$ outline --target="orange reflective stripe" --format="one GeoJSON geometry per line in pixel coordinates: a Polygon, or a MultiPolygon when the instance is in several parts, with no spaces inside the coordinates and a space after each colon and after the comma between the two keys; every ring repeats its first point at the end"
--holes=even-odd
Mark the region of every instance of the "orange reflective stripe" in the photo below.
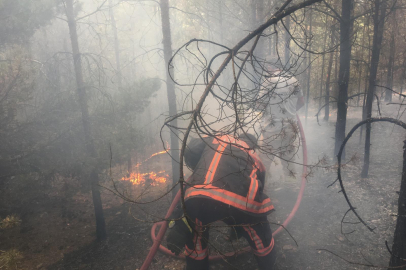
{"type": "Polygon", "coordinates": [[[203,238],[201,237],[202,231],[202,222],[200,221],[196,218],[196,224],[195,228],[196,230],[194,234],[193,242],[194,244],[194,248],[193,250],[187,247],[187,244],[185,247],[185,256],[187,256],[195,260],[202,260],[206,258],[208,254],[208,248],[203,249],[201,239],[203,238]]]}
{"type": "Polygon", "coordinates": [[[258,182],[256,174],[257,170],[256,168],[254,169],[253,169],[251,174],[250,176],[251,182],[250,187],[248,193],[248,200],[254,200],[258,189],[258,182]]]}
{"type": "Polygon", "coordinates": [[[248,226],[243,226],[244,230],[247,232],[251,239],[255,244],[256,248],[256,250],[260,250],[264,249],[264,247],[262,241],[256,232],[252,227],[248,226]]]}
{"type": "MultiPolygon", "coordinates": [[[[190,197],[192,192],[193,193],[200,191],[208,191],[223,194],[225,198],[231,197],[237,200],[241,200],[244,204],[247,203],[247,199],[246,197],[237,194],[212,185],[194,185],[186,190],[185,197],[185,199],[188,195],[190,197]]],[[[248,202],[248,203],[258,206],[262,205],[265,203],[270,202],[270,198],[268,198],[261,202],[252,201],[248,202]]]]}
{"type": "Polygon", "coordinates": [[[208,171],[205,178],[205,182],[203,182],[207,185],[212,183],[214,175],[215,175],[219,162],[224,151],[227,145],[225,142],[231,143],[238,147],[240,146],[244,148],[249,148],[249,146],[243,141],[237,140],[234,138],[226,135],[219,138],[214,138],[213,140],[213,144],[219,144],[219,145],[209,167],[208,171]]]}
{"type": "Polygon", "coordinates": [[[205,182],[204,182],[206,185],[212,183],[213,179],[214,176],[218,166],[218,164],[220,160],[224,150],[226,146],[225,144],[220,142],[220,144],[216,151],[216,152],[212,160],[205,178],[205,182]]]}
{"type": "Polygon", "coordinates": [[[244,230],[247,232],[251,239],[254,243],[256,248],[254,249],[253,250],[254,254],[258,256],[265,256],[269,254],[272,250],[274,246],[274,241],[273,237],[268,247],[264,247],[262,241],[256,232],[252,227],[248,226],[243,226],[244,230]]]}
{"type": "Polygon", "coordinates": [[[260,159],[254,151],[253,150],[249,152],[250,156],[254,159],[255,163],[255,164],[260,171],[262,172],[266,171],[265,167],[260,159]]]}
{"type": "Polygon", "coordinates": [[[243,140],[237,140],[230,136],[226,135],[218,138],[214,138],[212,144],[219,144],[212,159],[204,180],[204,185],[196,185],[192,188],[187,189],[185,196],[185,199],[195,196],[204,196],[209,197],[243,210],[255,213],[266,213],[274,209],[269,198],[266,199],[262,202],[256,202],[255,198],[258,192],[260,183],[258,181],[257,174],[258,170],[265,171],[265,169],[262,163],[254,151],[248,151],[249,146],[243,140]],[[241,196],[229,191],[216,187],[212,185],[221,158],[225,149],[229,144],[230,142],[233,146],[239,148],[249,154],[255,163],[252,167],[252,170],[250,174],[250,185],[246,196],[241,196]]]}
{"type": "Polygon", "coordinates": [[[245,211],[261,214],[259,213],[266,213],[274,209],[269,198],[266,199],[262,202],[257,202],[253,200],[249,200],[245,197],[236,194],[226,190],[221,189],[217,187],[210,185],[197,185],[188,189],[185,194],[185,199],[195,196],[203,196],[211,198],[245,211]]]}
{"type": "Polygon", "coordinates": [[[274,245],[274,240],[273,237],[269,246],[259,250],[253,250],[254,254],[261,257],[268,255],[273,249],[274,245]]]}
{"type": "Polygon", "coordinates": [[[248,194],[248,199],[250,200],[254,200],[258,190],[259,186],[258,180],[257,178],[257,174],[256,174],[258,170],[262,172],[266,171],[264,166],[256,154],[252,151],[249,152],[250,156],[254,159],[255,163],[255,168],[253,168],[253,170],[250,176],[251,180],[251,182],[248,194]]]}

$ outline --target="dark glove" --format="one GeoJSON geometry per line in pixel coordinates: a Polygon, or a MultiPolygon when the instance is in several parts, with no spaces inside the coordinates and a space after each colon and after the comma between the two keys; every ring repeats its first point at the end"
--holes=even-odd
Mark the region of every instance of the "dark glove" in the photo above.
{"type": "Polygon", "coordinates": [[[168,249],[174,253],[176,255],[178,255],[184,247],[188,239],[191,239],[193,235],[192,230],[187,221],[185,217],[182,218],[177,220],[172,220],[169,224],[169,232],[167,238],[167,243],[168,249]]]}

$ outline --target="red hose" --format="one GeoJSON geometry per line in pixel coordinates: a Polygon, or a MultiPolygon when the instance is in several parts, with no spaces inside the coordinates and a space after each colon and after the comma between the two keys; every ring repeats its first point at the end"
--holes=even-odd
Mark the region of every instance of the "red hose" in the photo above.
{"type": "MultiPolygon", "coordinates": [[[[161,221],[153,225],[151,231],[151,237],[153,240],[153,244],[148,255],[143,264],[140,270],[147,270],[150,264],[158,249],[165,254],[181,259],[186,258],[183,254],[178,256],[173,253],[165,247],[160,244],[165,233],[167,228],[167,221],[161,221]],[[156,237],[155,233],[157,226],[161,226],[157,236],[156,237]]],[[[296,213],[300,205],[303,195],[306,182],[307,168],[307,147],[306,143],[305,136],[302,124],[298,115],[296,115],[302,144],[303,156],[303,169],[302,174],[301,187],[295,204],[289,215],[283,223],[277,230],[273,232],[273,237],[279,233],[286,228],[296,213]]],[[[225,257],[230,257],[234,256],[250,251],[251,247],[247,247],[237,252],[230,252],[223,255],[213,255],[209,256],[209,260],[212,261],[223,259],[225,257]]],[[[180,191],[179,191],[173,201],[164,219],[168,219],[174,209],[180,198],[180,191]]]]}
{"type": "Polygon", "coordinates": [[[307,170],[307,146],[304,132],[302,124],[298,115],[296,115],[298,125],[302,144],[303,158],[303,169],[301,179],[302,177],[301,183],[301,187],[295,204],[292,210],[289,215],[284,222],[273,234],[274,235],[278,234],[281,230],[284,230],[292,219],[296,213],[300,205],[303,195],[306,182],[307,170]]]}
{"type": "MultiPolygon", "coordinates": [[[[167,228],[167,221],[175,208],[180,198],[180,190],[179,190],[174,199],[165,217],[165,221],[160,222],[162,225],[156,238],[155,237],[151,238],[153,239],[153,244],[142,266],[141,265],[141,270],[147,270],[153,259],[159,247],[167,228]]],[[[153,229],[154,227],[157,224],[154,224],[153,229]]]]}

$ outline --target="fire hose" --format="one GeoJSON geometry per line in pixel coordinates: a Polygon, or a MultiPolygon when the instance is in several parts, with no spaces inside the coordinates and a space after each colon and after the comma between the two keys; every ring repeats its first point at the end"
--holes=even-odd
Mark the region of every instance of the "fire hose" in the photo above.
{"type": "MultiPolygon", "coordinates": [[[[181,195],[179,190],[165,216],[165,220],[154,224],[151,229],[151,236],[153,243],[149,253],[140,269],[141,270],[147,270],[151,263],[158,249],[165,254],[181,259],[185,259],[185,255],[176,255],[169,250],[165,247],[160,244],[166,231],[168,225],[168,221],[167,221],[178,203],[181,195]],[[160,229],[157,236],[155,233],[156,229],[160,225],[160,229]]],[[[306,182],[307,168],[307,148],[305,136],[302,124],[298,115],[296,115],[299,129],[302,146],[303,156],[303,167],[301,179],[301,186],[294,206],[287,218],[279,228],[273,232],[273,236],[274,236],[281,232],[288,225],[295,215],[300,205],[303,195],[306,182]]],[[[230,257],[242,254],[250,251],[252,249],[249,247],[245,247],[245,248],[235,252],[230,252],[223,255],[210,255],[209,258],[210,261],[214,261],[222,259],[225,257],[230,257]]]]}

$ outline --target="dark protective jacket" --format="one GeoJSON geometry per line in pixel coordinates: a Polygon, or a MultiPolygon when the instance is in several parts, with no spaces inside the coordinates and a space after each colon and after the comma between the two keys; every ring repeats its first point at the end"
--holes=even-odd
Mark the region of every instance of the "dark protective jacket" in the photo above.
{"type": "Polygon", "coordinates": [[[254,215],[265,215],[271,212],[274,208],[269,198],[263,192],[265,177],[265,169],[257,154],[253,151],[249,140],[238,140],[230,136],[223,136],[219,138],[192,139],[185,151],[185,160],[187,165],[193,169],[193,173],[188,182],[185,194],[185,201],[198,197],[213,199],[254,215]]]}

